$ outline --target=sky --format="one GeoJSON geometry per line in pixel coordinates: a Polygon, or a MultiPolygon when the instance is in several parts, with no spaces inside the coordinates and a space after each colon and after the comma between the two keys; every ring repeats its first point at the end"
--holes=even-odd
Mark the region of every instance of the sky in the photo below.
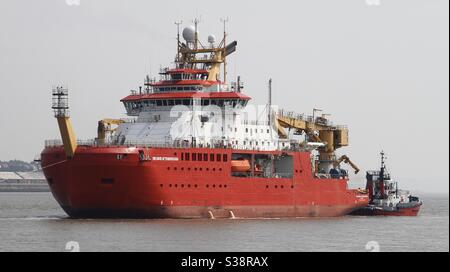
{"type": "MultiPolygon", "coordinates": [[[[339,153],[348,155],[361,169],[370,170],[379,167],[379,154],[382,149],[388,154],[388,165],[393,175],[408,189],[424,192],[449,192],[449,0],[343,0],[215,1],[79,0],[0,0],[0,160],[21,159],[29,162],[42,151],[45,139],[59,139],[59,131],[51,110],[51,90],[53,85],[66,84],[69,88],[72,120],[78,139],[95,139],[97,121],[106,118],[125,118],[124,107],[119,101],[143,83],[146,74],[156,75],[160,67],[172,65],[176,48],[176,21],[183,20],[183,26],[191,25],[194,18],[200,18],[199,37],[205,41],[210,33],[221,38],[222,29],[221,18],[228,18],[229,39],[238,41],[238,50],[229,60],[229,76],[231,80],[240,74],[245,84],[245,93],[253,98],[253,104],[267,104],[267,80],[273,78],[273,102],[282,108],[312,115],[312,108],[320,108],[331,114],[335,123],[348,125],[350,129],[350,146],[339,153]]],[[[356,180],[365,178],[363,173],[356,180]]]]}

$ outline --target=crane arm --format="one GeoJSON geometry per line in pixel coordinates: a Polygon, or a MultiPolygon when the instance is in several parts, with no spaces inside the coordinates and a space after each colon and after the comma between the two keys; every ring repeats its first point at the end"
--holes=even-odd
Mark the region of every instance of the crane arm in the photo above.
{"type": "Polygon", "coordinates": [[[348,156],[344,155],[336,161],[336,165],[340,165],[343,162],[350,165],[355,171],[355,174],[358,174],[360,171],[360,169],[352,162],[348,156]]]}
{"type": "Polygon", "coordinates": [[[125,122],[125,121],[117,119],[104,119],[98,122],[98,135],[97,139],[99,143],[100,144],[104,144],[106,139],[106,136],[107,132],[113,132],[117,130],[117,128],[112,129],[111,126],[114,125],[119,125],[125,122]]]}

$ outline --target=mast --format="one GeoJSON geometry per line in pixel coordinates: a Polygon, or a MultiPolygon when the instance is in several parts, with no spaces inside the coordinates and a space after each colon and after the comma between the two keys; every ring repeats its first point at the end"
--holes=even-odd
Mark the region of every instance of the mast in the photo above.
{"type": "Polygon", "coordinates": [[[269,91],[268,100],[268,118],[269,126],[272,126],[272,113],[271,115],[272,107],[272,79],[269,79],[269,84],[268,93],[269,91]]]}
{"type": "Polygon", "coordinates": [[[64,87],[61,86],[53,88],[52,95],[53,97],[52,108],[54,112],[54,115],[57,120],[65,152],[67,158],[71,160],[74,156],[77,148],[77,141],[70,119],[68,99],[68,89],[64,87]]]}
{"type": "Polygon", "coordinates": [[[385,154],[383,150],[381,153],[381,165],[379,181],[380,181],[380,190],[382,198],[386,197],[385,196],[385,182],[384,178],[385,170],[385,154]]]}
{"type": "Polygon", "coordinates": [[[198,24],[200,21],[197,17],[194,21],[195,29],[195,35],[194,50],[197,50],[198,48],[198,24]]]}
{"type": "Polygon", "coordinates": [[[226,40],[227,36],[226,29],[226,24],[228,23],[229,19],[230,18],[225,18],[227,19],[221,19],[221,20],[223,23],[224,34],[222,35],[224,36],[223,39],[223,55],[224,73],[224,82],[226,85],[227,79],[227,68],[226,51],[226,47],[227,45],[226,40]]]}
{"type": "Polygon", "coordinates": [[[175,24],[176,26],[177,24],[177,57],[176,62],[179,62],[180,58],[180,50],[181,46],[180,39],[180,25],[184,22],[180,21],[176,21],[175,24]]]}

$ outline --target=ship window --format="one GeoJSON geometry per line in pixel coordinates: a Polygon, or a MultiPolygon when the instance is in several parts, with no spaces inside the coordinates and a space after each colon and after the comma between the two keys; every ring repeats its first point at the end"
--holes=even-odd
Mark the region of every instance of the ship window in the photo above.
{"type": "Polygon", "coordinates": [[[199,153],[197,156],[198,161],[202,161],[202,154],[199,153]]]}
{"type": "Polygon", "coordinates": [[[175,105],[173,100],[169,100],[168,102],[168,106],[174,106],[175,105]]]}
{"type": "Polygon", "coordinates": [[[214,154],[210,154],[210,161],[213,162],[215,161],[215,155],[214,154]]]}
{"type": "Polygon", "coordinates": [[[172,80],[181,80],[182,78],[182,74],[173,74],[172,76],[172,80]]]}
{"type": "Polygon", "coordinates": [[[181,153],[181,160],[184,161],[184,153],[181,153]]]}
{"type": "Polygon", "coordinates": [[[177,87],[177,91],[183,91],[183,87],[177,87]]]}
{"type": "Polygon", "coordinates": [[[185,160],[188,161],[190,160],[190,153],[185,153],[185,160]]]}
{"type": "Polygon", "coordinates": [[[246,133],[250,132],[249,131],[248,127],[247,129],[246,127],[246,133]]]}
{"type": "Polygon", "coordinates": [[[110,185],[114,184],[115,180],[111,178],[103,178],[101,181],[102,184],[106,185],[110,185]]]}
{"type": "Polygon", "coordinates": [[[163,106],[167,106],[167,102],[169,101],[166,100],[162,100],[163,104],[163,106]]]}
{"type": "Polygon", "coordinates": [[[162,106],[162,101],[161,100],[157,100],[156,102],[157,106],[162,106]]]}
{"type": "Polygon", "coordinates": [[[181,100],[175,100],[175,105],[177,105],[178,106],[183,104],[183,101],[181,100]]]}
{"type": "Polygon", "coordinates": [[[217,154],[217,162],[221,162],[221,154],[217,154]]]}
{"type": "Polygon", "coordinates": [[[190,89],[190,87],[184,87],[185,92],[186,91],[189,91],[190,89]]]}
{"type": "Polygon", "coordinates": [[[204,158],[203,159],[204,161],[208,161],[208,154],[204,154],[203,156],[204,158]]]}
{"type": "Polygon", "coordinates": [[[194,153],[192,155],[192,161],[197,161],[197,155],[198,154],[194,153]]]}
{"type": "Polygon", "coordinates": [[[183,100],[183,105],[186,106],[190,106],[191,105],[191,101],[189,100],[183,100]]]}
{"type": "Polygon", "coordinates": [[[224,154],[223,157],[223,162],[227,162],[228,161],[228,157],[227,154],[224,154]]]}

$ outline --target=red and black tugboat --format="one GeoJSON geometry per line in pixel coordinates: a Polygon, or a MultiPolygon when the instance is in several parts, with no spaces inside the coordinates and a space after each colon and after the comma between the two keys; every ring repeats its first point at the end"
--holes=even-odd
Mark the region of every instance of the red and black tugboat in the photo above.
{"type": "Polygon", "coordinates": [[[357,210],[351,214],[353,215],[374,216],[417,216],[423,203],[418,197],[411,195],[409,191],[400,190],[397,182],[392,179],[390,173],[387,171],[385,161],[386,157],[384,151],[381,154],[381,167],[380,171],[367,171],[367,184],[366,189],[369,193],[370,201],[368,206],[357,210]]]}

